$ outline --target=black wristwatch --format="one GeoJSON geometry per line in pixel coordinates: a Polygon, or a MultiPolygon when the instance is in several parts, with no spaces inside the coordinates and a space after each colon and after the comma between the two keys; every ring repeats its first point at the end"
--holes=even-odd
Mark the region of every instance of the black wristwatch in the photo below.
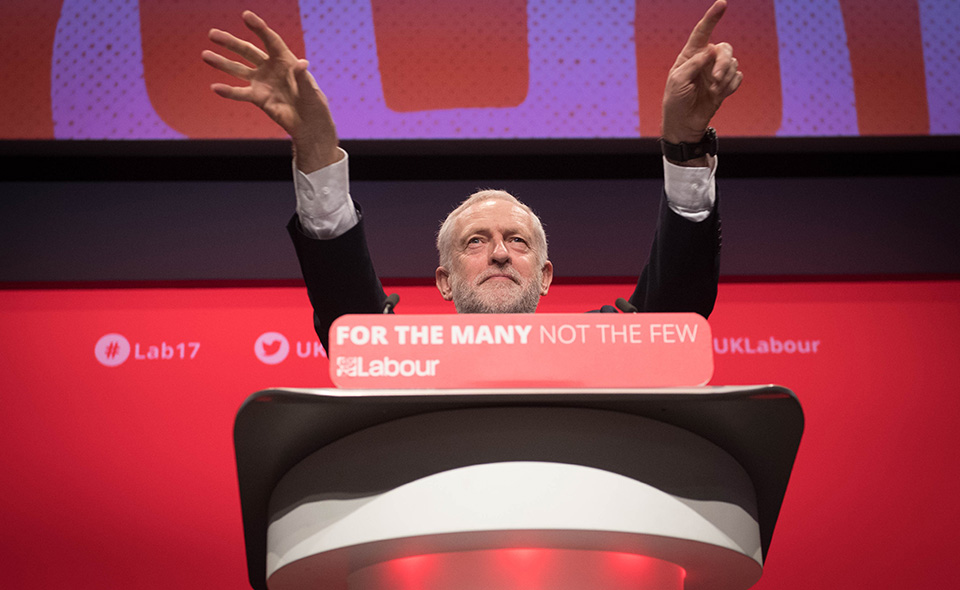
{"type": "Polygon", "coordinates": [[[716,155],[718,147],[718,141],[716,130],[712,127],[708,127],[699,142],[695,143],[682,143],[676,144],[668,142],[662,138],[659,141],[662,153],[668,160],[679,162],[683,162],[704,156],[705,154],[716,155]]]}

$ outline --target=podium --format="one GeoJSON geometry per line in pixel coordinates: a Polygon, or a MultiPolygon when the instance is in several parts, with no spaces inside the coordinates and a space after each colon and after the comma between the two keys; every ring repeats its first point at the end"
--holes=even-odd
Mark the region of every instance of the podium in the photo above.
{"type": "Polygon", "coordinates": [[[253,588],[355,590],[416,587],[420,590],[626,588],[746,589],[760,578],[803,429],[803,412],[794,394],[781,386],[645,389],[392,390],[276,389],[253,393],[237,412],[234,433],[249,579],[253,588]]]}

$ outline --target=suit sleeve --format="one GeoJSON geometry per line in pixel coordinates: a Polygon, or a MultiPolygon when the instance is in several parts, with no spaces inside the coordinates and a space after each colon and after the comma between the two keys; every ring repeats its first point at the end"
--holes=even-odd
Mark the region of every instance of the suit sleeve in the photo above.
{"type": "Polygon", "coordinates": [[[713,310],[717,295],[721,239],[721,228],[719,210],[719,193],[713,209],[705,220],[698,222],[691,221],[673,212],[667,204],[665,193],[661,199],[657,230],[647,264],[642,272],[630,302],[642,312],[695,312],[707,318],[713,310]]]}
{"type": "Polygon", "coordinates": [[[386,297],[369,255],[362,216],[358,224],[339,237],[327,240],[314,239],[302,234],[298,218],[295,214],[286,227],[295,248],[314,314],[314,327],[325,350],[328,350],[328,335],[331,324],[341,315],[348,314],[379,313],[383,308],[386,297]]]}

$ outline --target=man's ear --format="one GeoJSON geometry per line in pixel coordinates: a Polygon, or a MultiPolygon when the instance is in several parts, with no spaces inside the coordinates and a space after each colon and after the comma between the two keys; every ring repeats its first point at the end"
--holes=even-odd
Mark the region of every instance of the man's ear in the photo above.
{"type": "Polygon", "coordinates": [[[553,266],[550,261],[546,261],[543,267],[542,272],[540,293],[541,297],[547,294],[553,278],[553,266]]]}
{"type": "Polygon", "coordinates": [[[439,266],[436,270],[435,275],[436,281],[436,285],[440,293],[444,300],[448,301],[452,301],[452,289],[450,285],[449,275],[450,275],[449,271],[443,266],[439,266]]]}

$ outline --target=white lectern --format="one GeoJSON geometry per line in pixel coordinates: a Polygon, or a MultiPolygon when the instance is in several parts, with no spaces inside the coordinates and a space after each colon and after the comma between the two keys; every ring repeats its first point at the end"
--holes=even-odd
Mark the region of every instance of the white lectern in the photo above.
{"type": "Polygon", "coordinates": [[[602,390],[266,390],[248,397],[235,418],[235,441],[249,578],[256,589],[378,590],[416,588],[420,590],[626,588],[746,589],[759,580],[803,429],[803,412],[793,393],[783,387],[769,386],[602,390]]]}

